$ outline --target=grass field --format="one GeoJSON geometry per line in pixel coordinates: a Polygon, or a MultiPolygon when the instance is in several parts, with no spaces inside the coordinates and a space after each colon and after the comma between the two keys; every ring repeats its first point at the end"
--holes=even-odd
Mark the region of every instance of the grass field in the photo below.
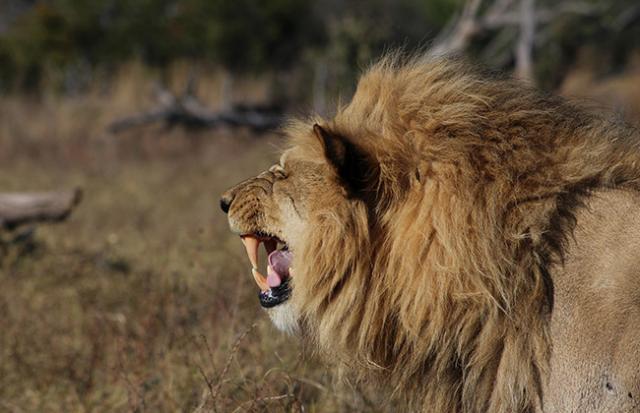
{"type": "MultiPolygon", "coordinates": [[[[275,161],[282,139],[276,135],[254,136],[245,131],[192,131],[155,125],[112,135],[105,132],[109,121],[152,105],[152,85],[145,72],[135,65],[128,68],[109,90],[99,88],[83,96],[60,98],[45,95],[37,99],[26,96],[0,97],[0,191],[23,191],[83,188],[84,200],[66,223],[38,226],[31,241],[4,246],[14,234],[0,233],[0,412],[181,411],[345,412],[378,410],[375,403],[347,383],[338,382],[294,339],[278,334],[258,305],[257,292],[241,242],[227,230],[226,219],[217,206],[220,192],[275,161]]],[[[640,102],[615,90],[637,91],[638,71],[628,77],[600,84],[598,91],[604,102],[618,101],[635,120],[640,113],[640,102]]],[[[581,96],[581,91],[594,90],[590,78],[575,75],[563,92],[581,96]]],[[[214,95],[215,82],[211,81],[201,90],[214,95]]],[[[249,85],[247,96],[257,87],[249,85]]]]}
{"type": "MultiPolygon", "coordinates": [[[[112,136],[103,132],[108,121],[146,103],[129,98],[124,104],[117,94],[60,99],[5,98],[0,104],[0,191],[28,191],[82,187],[84,199],[66,223],[38,226],[31,242],[12,245],[0,255],[0,411],[19,412],[161,411],[290,411],[325,412],[375,410],[359,393],[344,385],[336,387],[327,372],[292,339],[277,332],[260,309],[247,258],[238,239],[228,232],[226,220],[218,206],[219,194],[227,187],[263,168],[278,156],[279,136],[253,136],[246,132],[166,130],[161,124],[112,136]]],[[[4,243],[13,235],[3,233],[4,243]]]]}

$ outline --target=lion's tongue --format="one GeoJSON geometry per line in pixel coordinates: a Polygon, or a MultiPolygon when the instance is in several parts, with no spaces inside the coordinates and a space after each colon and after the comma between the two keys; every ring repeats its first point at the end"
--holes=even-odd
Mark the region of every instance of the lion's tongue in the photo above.
{"type": "Polygon", "coordinates": [[[277,250],[268,255],[268,261],[269,265],[268,268],[267,283],[270,288],[277,287],[290,275],[289,270],[293,257],[291,251],[285,251],[277,250]]]}

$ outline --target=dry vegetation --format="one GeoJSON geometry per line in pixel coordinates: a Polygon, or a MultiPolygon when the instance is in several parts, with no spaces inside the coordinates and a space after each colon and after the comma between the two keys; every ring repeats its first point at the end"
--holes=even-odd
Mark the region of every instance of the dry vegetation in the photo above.
{"type": "MultiPolygon", "coordinates": [[[[110,88],[99,87],[84,96],[61,98],[49,96],[39,99],[22,96],[0,98],[0,191],[41,190],[82,187],[86,197],[67,223],[38,227],[33,241],[4,245],[10,234],[0,234],[0,411],[19,412],[130,411],[304,411],[309,412],[376,411],[375,404],[346,384],[337,385],[327,372],[293,340],[275,331],[259,307],[247,260],[238,239],[228,232],[225,218],[218,208],[218,196],[223,189],[263,168],[276,158],[280,138],[276,135],[257,137],[242,131],[189,131],[153,126],[113,136],[104,132],[106,125],[116,117],[153,106],[152,83],[147,72],[132,64],[110,88]]],[[[593,85],[578,76],[573,83],[566,82],[566,93],[578,95],[593,85]]],[[[217,96],[216,78],[201,79],[200,95],[217,96]]],[[[242,98],[261,98],[255,84],[236,85],[242,98]]],[[[636,90],[638,78],[634,71],[624,87],[619,79],[613,83],[622,90],[636,90]]],[[[180,68],[169,82],[178,89],[186,71],[180,68]]],[[[609,96],[602,83],[598,93],[609,96]]],[[[207,100],[215,108],[215,99],[207,100]]]]}
{"type": "MultiPolygon", "coordinates": [[[[560,92],[564,95],[591,101],[607,110],[612,109],[621,114],[627,121],[638,125],[640,120],[640,53],[636,53],[623,72],[603,77],[596,76],[597,70],[586,63],[578,64],[569,72],[560,88],[560,92]]],[[[588,57],[581,60],[591,61],[596,60],[588,57]]]]}
{"type": "MultiPolygon", "coordinates": [[[[238,239],[228,232],[225,218],[218,208],[218,196],[224,188],[276,160],[278,136],[254,137],[245,132],[165,130],[161,124],[115,136],[104,133],[105,125],[119,115],[150,105],[151,83],[134,66],[113,88],[74,98],[5,97],[0,103],[0,190],[9,191],[82,187],[86,197],[67,223],[38,227],[33,242],[22,242],[0,250],[0,411],[19,412],[126,411],[304,411],[308,412],[374,410],[359,394],[343,386],[337,392],[325,370],[307,357],[297,342],[276,332],[260,309],[245,254],[238,239]]],[[[6,242],[10,234],[0,234],[6,242]]]]}

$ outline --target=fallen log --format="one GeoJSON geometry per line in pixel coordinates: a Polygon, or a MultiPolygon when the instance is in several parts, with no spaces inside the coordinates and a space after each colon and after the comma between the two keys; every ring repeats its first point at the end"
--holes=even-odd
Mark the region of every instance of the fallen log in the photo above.
{"type": "Polygon", "coordinates": [[[0,193],[0,228],[11,229],[24,224],[39,222],[54,222],[61,221],[67,218],[74,208],[81,201],[82,192],[79,188],[71,191],[42,192],[26,193],[0,193]]]}

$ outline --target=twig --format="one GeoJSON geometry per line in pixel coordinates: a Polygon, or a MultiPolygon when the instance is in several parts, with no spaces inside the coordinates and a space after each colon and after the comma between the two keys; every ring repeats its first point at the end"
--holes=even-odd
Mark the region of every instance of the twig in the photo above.
{"type": "MultiPolygon", "coordinates": [[[[200,365],[196,366],[198,367],[199,372],[205,381],[207,385],[212,400],[214,399],[214,395],[213,382],[208,377],[200,365]]],[[[206,404],[206,399],[203,399],[203,406],[205,402],[206,404]]]]}
{"type": "MultiPolygon", "coordinates": [[[[200,365],[198,365],[199,371],[206,383],[208,388],[210,397],[214,411],[216,411],[216,403],[225,377],[229,370],[234,357],[238,351],[241,344],[244,339],[258,324],[254,323],[242,333],[238,337],[235,341],[230,351],[230,353],[221,372],[218,376],[215,386],[213,385],[213,381],[208,377],[200,365]]],[[[196,411],[201,411],[207,403],[206,396],[203,394],[202,400],[200,404],[196,409],[196,411]]],[[[205,337],[205,342],[208,349],[210,359],[212,359],[212,354],[205,337]]]]}
{"type": "Polygon", "coordinates": [[[243,332],[236,340],[227,359],[224,367],[221,373],[218,378],[218,382],[217,382],[213,396],[214,402],[218,394],[222,385],[222,382],[228,371],[232,362],[233,358],[237,352],[241,343],[246,336],[257,326],[257,323],[253,323],[250,327],[243,332]]]}
{"type": "Polygon", "coordinates": [[[470,40],[480,28],[478,24],[477,17],[482,0],[469,0],[465,5],[460,16],[450,22],[448,26],[436,40],[430,52],[435,55],[445,54],[459,51],[465,49],[470,40]]]}
{"type": "Polygon", "coordinates": [[[276,401],[296,397],[292,394],[281,394],[283,395],[272,396],[268,396],[257,398],[243,402],[235,409],[231,412],[234,413],[244,411],[244,406],[251,405],[257,403],[262,403],[272,401],[276,401]]]}
{"type": "MultiPolygon", "coordinates": [[[[129,407],[131,411],[139,411],[141,405],[144,409],[145,403],[144,394],[140,392],[138,388],[129,378],[125,371],[123,359],[124,351],[119,351],[118,364],[119,369],[118,372],[122,378],[125,382],[127,391],[127,395],[129,407]],[[139,398],[137,403],[133,400],[132,393],[139,398]]],[[[118,348],[123,349],[122,343],[119,343],[118,348]]]]}

